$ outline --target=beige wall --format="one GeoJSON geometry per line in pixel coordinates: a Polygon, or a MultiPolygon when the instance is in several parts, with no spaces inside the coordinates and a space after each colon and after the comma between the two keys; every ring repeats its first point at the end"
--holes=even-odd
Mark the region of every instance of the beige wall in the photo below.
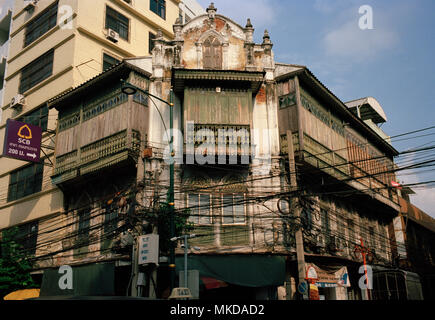
{"type": "MultiPolygon", "coordinates": [[[[6,206],[0,207],[1,212],[0,221],[0,229],[6,228],[9,226],[15,225],[27,222],[52,214],[62,211],[63,197],[59,190],[50,191],[50,189],[45,193],[32,195],[10,203],[6,206]]],[[[44,172],[44,181],[46,181],[47,176],[44,172]]]]}
{"type": "MultiPolygon", "coordinates": [[[[165,39],[173,38],[172,26],[179,14],[178,0],[166,0],[166,21],[149,10],[149,0],[133,0],[131,5],[121,0],[100,1],[76,0],[59,0],[58,13],[58,25],[24,48],[25,24],[53,3],[55,0],[40,0],[32,15],[23,10],[24,0],[15,0],[15,8],[12,25],[7,80],[4,96],[3,114],[0,126],[0,143],[2,148],[7,118],[16,118],[40,106],[48,100],[66,90],[75,87],[102,72],[103,54],[104,52],[118,59],[127,57],[148,55],[148,32],[156,33],[158,27],[162,28],[165,39]],[[55,48],[52,76],[25,92],[26,104],[20,112],[8,108],[10,101],[18,92],[21,69],[52,48],[55,48]],[[129,42],[121,39],[115,44],[105,38],[105,3],[130,19],[129,42]],[[60,19],[66,17],[66,12],[61,9],[65,5],[70,6],[73,14],[72,29],[59,27],[60,19]]],[[[61,211],[63,201],[62,194],[56,187],[51,185],[50,176],[53,168],[44,165],[43,192],[6,204],[9,180],[9,172],[26,165],[26,162],[0,157],[0,229],[61,211]]],[[[55,129],[57,124],[57,112],[50,109],[49,120],[49,129],[55,129]]]]}

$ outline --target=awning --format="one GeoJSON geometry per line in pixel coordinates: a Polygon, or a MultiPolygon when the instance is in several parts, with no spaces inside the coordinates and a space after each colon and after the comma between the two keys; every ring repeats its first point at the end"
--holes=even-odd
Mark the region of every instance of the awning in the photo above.
{"type": "MultiPolygon", "coordinates": [[[[285,258],[281,256],[259,256],[231,255],[210,256],[190,255],[188,258],[188,270],[199,270],[200,278],[207,277],[223,281],[227,283],[240,286],[253,287],[281,286],[285,281],[285,258]]],[[[184,257],[176,257],[176,269],[177,273],[184,270],[184,257]]]]}
{"type": "Polygon", "coordinates": [[[223,86],[226,83],[234,84],[236,82],[239,86],[242,83],[246,83],[251,89],[253,93],[256,93],[259,89],[264,80],[265,72],[251,71],[221,70],[188,69],[173,69],[173,77],[172,81],[174,90],[176,92],[183,92],[186,86],[190,83],[194,82],[203,84],[210,83],[219,83],[223,86]]]}
{"type": "Polygon", "coordinates": [[[114,263],[95,263],[90,265],[78,266],[72,266],[72,281],[73,285],[72,289],[61,289],[59,286],[59,281],[64,274],[65,273],[59,273],[59,268],[44,270],[40,295],[41,297],[48,296],[106,296],[115,294],[114,285],[114,263]]]}
{"type": "Polygon", "coordinates": [[[23,290],[18,290],[10,293],[3,298],[3,300],[24,300],[32,298],[36,298],[39,297],[40,293],[40,289],[21,289],[23,290]]]}

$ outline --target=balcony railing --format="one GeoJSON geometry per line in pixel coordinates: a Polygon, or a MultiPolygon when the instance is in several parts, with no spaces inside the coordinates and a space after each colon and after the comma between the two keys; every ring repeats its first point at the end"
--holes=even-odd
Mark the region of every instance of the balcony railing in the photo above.
{"type": "Polygon", "coordinates": [[[133,130],[129,138],[126,130],[97,141],[56,158],[56,162],[52,179],[53,184],[61,183],[79,176],[111,166],[126,160],[131,156],[136,157],[140,149],[140,145],[141,137],[138,131],[133,130]]]}
{"type": "Polygon", "coordinates": [[[243,155],[250,156],[252,155],[251,134],[249,125],[232,125],[210,124],[197,124],[189,121],[186,126],[185,139],[185,154],[194,154],[198,147],[207,148],[207,153],[214,152],[216,156],[220,155],[231,156],[239,156],[243,155]]]}
{"type": "MultiPolygon", "coordinates": [[[[321,170],[331,176],[337,179],[347,181],[355,181],[367,188],[375,191],[388,199],[395,201],[392,197],[388,190],[388,185],[380,178],[381,174],[370,174],[361,167],[361,162],[352,163],[347,160],[337,152],[334,152],[306,134],[304,134],[304,143],[303,158],[305,162],[321,170]]],[[[281,135],[281,154],[286,155],[288,147],[287,135],[281,135]]],[[[295,152],[300,150],[299,143],[298,134],[293,134],[293,143],[295,152]]]]}

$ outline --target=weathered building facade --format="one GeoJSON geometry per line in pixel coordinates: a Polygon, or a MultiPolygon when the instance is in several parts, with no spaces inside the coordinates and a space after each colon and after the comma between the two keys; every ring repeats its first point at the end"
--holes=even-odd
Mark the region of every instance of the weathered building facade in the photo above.
{"type": "Polygon", "coordinates": [[[401,192],[401,197],[399,198],[401,209],[400,213],[393,221],[390,227],[394,233],[394,241],[392,247],[394,265],[407,275],[411,273],[419,279],[420,285],[419,289],[425,300],[433,300],[435,295],[434,291],[435,271],[435,263],[434,259],[435,255],[434,247],[435,233],[435,220],[410,202],[409,194],[415,193],[409,188],[404,188],[401,192]]]}
{"type": "MultiPolygon", "coordinates": [[[[295,233],[301,229],[303,234],[304,269],[316,269],[319,295],[327,299],[367,299],[366,292],[359,287],[360,269],[364,255],[369,264],[388,267],[393,263],[387,226],[400,210],[396,191],[390,187],[395,178],[393,158],[398,152],[363,120],[358,106],[358,112],[338,99],[305,66],[275,63],[270,35],[265,30],[262,44],[253,43],[254,29],[249,20],[244,28],[218,13],[212,3],[204,15],[196,17],[183,25],[179,19],[173,26],[174,38],[170,42],[157,33],[151,57],[126,59],[85,83],[50,100],[48,105],[59,112],[54,153],[55,161],[50,181],[63,191],[63,212],[40,225],[35,252],[39,269],[58,267],[64,265],[105,264],[113,284],[106,292],[121,294],[137,285],[130,278],[139,271],[130,265],[133,239],[140,234],[163,231],[156,218],[167,199],[171,159],[175,161],[175,211],[177,215],[188,214],[195,236],[188,243],[201,249],[189,253],[188,267],[199,271],[202,284],[198,298],[296,299],[298,279],[295,233]],[[126,95],[121,79],[141,89],[133,95],[126,95]],[[170,107],[158,99],[174,102],[172,136],[169,124],[170,107]],[[173,136],[175,153],[171,154],[167,144],[173,136]],[[145,90],[159,98],[147,97],[145,90]]],[[[150,296],[167,297],[169,269],[162,261],[155,278],[150,278],[146,287],[150,296]]],[[[364,117],[376,124],[385,118],[376,108],[369,108],[364,117]]],[[[182,248],[177,248],[176,271],[183,271],[182,248]]]]}
{"type": "Polygon", "coordinates": [[[37,220],[57,215],[62,211],[63,193],[50,181],[57,113],[54,108],[48,110],[47,103],[49,99],[71,89],[92,78],[124,59],[139,56],[150,56],[154,38],[159,28],[166,40],[174,38],[172,26],[178,17],[185,17],[184,10],[191,17],[204,12],[195,0],[185,1],[180,9],[180,0],[125,1],[121,0],[110,1],[48,0],[31,1],[16,0],[4,2],[0,23],[1,45],[0,77],[2,92],[2,115],[0,125],[0,141],[4,140],[7,120],[12,119],[39,126],[43,129],[41,163],[35,164],[0,156],[0,185],[2,189],[0,197],[0,229],[27,224],[26,228],[37,225],[37,220]]]}

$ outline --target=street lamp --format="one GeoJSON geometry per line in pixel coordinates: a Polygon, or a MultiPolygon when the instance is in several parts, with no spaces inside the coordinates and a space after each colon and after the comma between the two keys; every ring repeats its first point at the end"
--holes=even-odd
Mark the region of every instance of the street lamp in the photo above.
{"type": "MultiPolygon", "coordinates": [[[[168,203],[170,211],[170,237],[174,237],[175,233],[174,212],[174,157],[173,138],[171,133],[171,137],[168,137],[170,151],[170,155],[172,158],[170,162],[170,182],[168,199],[168,203]]],[[[134,95],[138,91],[139,91],[148,96],[156,99],[164,103],[170,107],[170,131],[172,134],[173,126],[173,108],[174,104],[173,89],[170,90],[170,103],[126,81],[121,79],[121,90],[124,94],[129,95],[134,95]]],[[[170,245],[170,257],[169,261],[170,273],[170,286],[171,292],[175,285],[175,250],[174,245],[170,245]]],[[[166,131],[167,132],[165,123],[158,107],[152,101],[157,110],[159,114],[166,131]]]]}

